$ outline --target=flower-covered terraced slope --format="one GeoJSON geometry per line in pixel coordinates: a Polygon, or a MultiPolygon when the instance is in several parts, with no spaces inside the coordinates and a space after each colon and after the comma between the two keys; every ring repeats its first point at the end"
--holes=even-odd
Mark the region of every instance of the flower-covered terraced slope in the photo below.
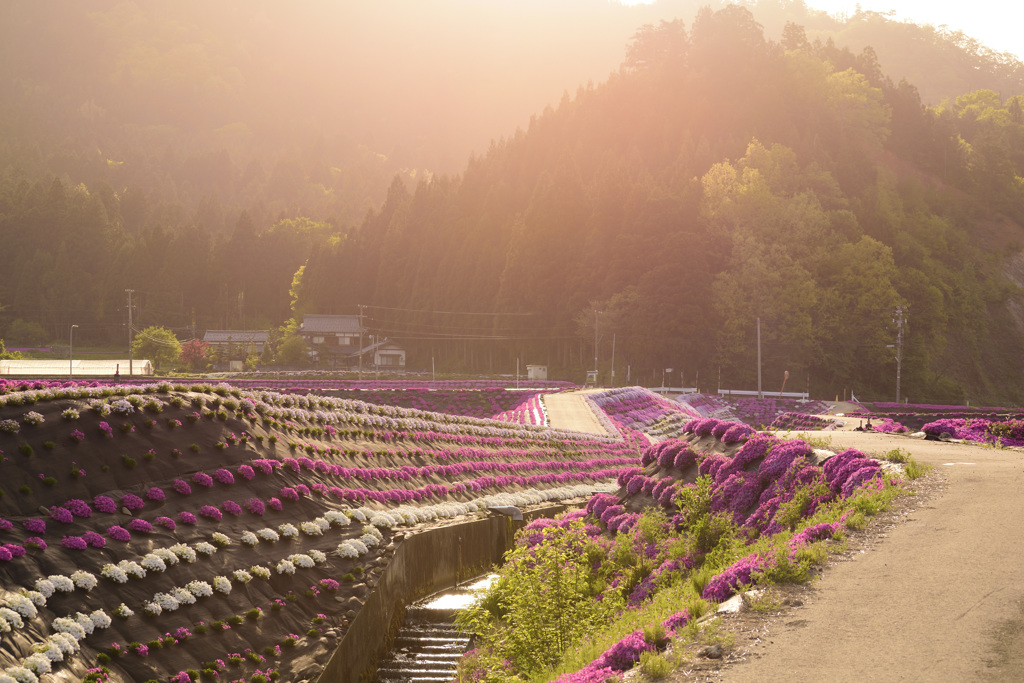
{"type": "Polygon", "coordinates": [[[162,681],[300,679],[316,676],[354,616],[404,533],[477,514],[493,505],[527,505],[589,497],[594,485],[611,481],[638,463],[638,451],[625,441],[462,417],[440,415],[319,396],[286,395],[210,385],[174,386],[166,383],[141,387],[57,387],[0,395],[0,449],[3,453],[0,505],[0,623],[5,645],[0,656],[0,681],[32,681],[49,671],[65,680],[162,681]]]}
{"type": "Polygon", "coordinates": [[[654,653],[667,644],[651,636],[631,614],[659,620],[666,635],[690,618],[679,598],[705,610],[708,603],[722,602],[746,586],[783,577],[787,580],[808,576],[823,542],[857,523],[858,510],[872,508],[864,499],[894,494],[902,481],[895,469],[852,449],[837,454],[815,449],[803,440],[784,440],[741,423],[706,418],[690,420],[684,427],[684,438],[664,440],[645,448],[640,466],[626,471],[618,478],[619,491],[594,495],[583,510],[568,512],[556,519],[534,519],[517,537],[517,548],[480,606],[470,608],[461,620],[479,634],[481,644],[463,674],[467,677],[499,670],[507,678],[553,664],[553,672],[566,672],[558,683],[599,683],[635,667],[644,652],[654,653]],[[519,575],[550,564],[549,557],[558,558],[557,578],[541,590],[556,592],[567,583],[585,587],[573,593],[560,589],[564,605],[589,618],[571,633],[552,616],[552,625],[574,641],[557,650],[541,638],[526,655],[516,645],[529,637],[515,632],[516,620],[492,613],[488,604],[516,609],[515,593],[530,587],[516,584],[519,575]],[[575,653],[591,640],[609,643],[593,660],[580,660],[575,653]]]}

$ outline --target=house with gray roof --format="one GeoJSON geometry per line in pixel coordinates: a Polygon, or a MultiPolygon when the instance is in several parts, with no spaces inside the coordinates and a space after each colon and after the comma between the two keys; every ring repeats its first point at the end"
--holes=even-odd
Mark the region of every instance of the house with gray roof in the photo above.
{"type": "Polygon", "coordinates": [[[215,349],[223,351],[233,348],[244,351],[246,355],[250,353],[262,354],[265,346],[269,339],[270,333],[266,330],[207,330],[204,335],[203,341],[209,344],[211,352],[215,349]]]}

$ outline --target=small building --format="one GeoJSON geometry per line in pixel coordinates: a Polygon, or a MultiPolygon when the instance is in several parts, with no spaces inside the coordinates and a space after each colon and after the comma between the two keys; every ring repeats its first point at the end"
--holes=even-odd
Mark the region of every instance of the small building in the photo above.
{"type": "Polygon", "coordinates": [[[261,356],[271,334],[266,330],[206,330],[202,341],[209,344],[210,351],[226,352],[233,348],[243,351],[245,356],[254,353],[261,356]]]}
{"type": "Polygon", "coordinates": [[[307,343],[315,360],[322,364],[334,365],[345,364],[345,358],[353,355],[358,356],[361,345],[361,331],[359,315],[340,315],[304,314],[299,333],[307,343]]]}
{"type": "Polygon", "coordinates": [[[546,381],[548,377],[547,365],[527,365],[527,374],[528,380],[535,380],[546,381]]]}
{"type": "Polygon", "coordinates": [[[375,346],[373,353],[373,364],[381,368],[396,369],[404,369],[406,361],[406,353],[404,349],[390,340],[385,340],[375,346]]]}
{"type": "MultiPolygon", "coordinates": [[[[129,359],[111,360],[58,359],[32,360],[0,360],[0,377],[40,378],[49,377],[73,378],[82,377],[114,377],[116,373],[125,378],[129,376],[129,359]]],[[[151,360],[135,359],[131,361],[131,376],[136,377],[151,376],[155,373],[151,360]]]]}

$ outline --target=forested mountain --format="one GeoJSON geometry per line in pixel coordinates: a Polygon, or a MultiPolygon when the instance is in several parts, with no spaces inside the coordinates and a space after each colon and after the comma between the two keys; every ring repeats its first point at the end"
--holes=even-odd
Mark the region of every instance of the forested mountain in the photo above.
{"type": "Polygon", "coordinates": [[[1006,305],[1014,289],[1001,275],[997,246],[1019,241],[1024,213],[1021,95],[1004,102],[992,93],[967,94],[942,111],[924,109],[913,86],[885,78],[871,50],[858,54],[808,42],[800,27],[788,25],[782,44],[769,41],[746,8],[700,11],[689,31],[678,21],[639,31],[622,70],[599,87],[584,88],[471,162],[462,176],[418,184],[410,193],[396,182],[384,204],[347,240],[312,255],[302,275],[298,310],[343,310],[370,303],[373,325],[401,339],[432,338],[436,348],[447,334],[512,336],[515,343],[477,342],[478,362],[494,361],[507,368],[514,354],[558,367],[592,368],[595,317],[606,370],[614,334],[620,366],[648,376],[670,366],[710,384],[751,386],[756,368],[756,320],[761,319],[767,378],[777,387],[786,369],[798,384],[829,395],[851,388],[862,394],[886,395],[894,386],[895,307],[909,305],[910,321],[903,366],[905,392],[915,399],[962,400],[965,385],[984,396],[1010,396],[1004,372],[1020,369],[1022,349],[1006,305]],[[424,311],[495,312],[492,330],[471,329],[467,320],[424,311]],[[1008,236],[986,227],[1001,212],[1012,224],[1008,236]]]}
{"type": "Polygon", "coordinates": [[[564,3],[388,0],[376,3],[128,2],[85,0],[54,10],[45,2],[0,5],[0,333],[12,346],[60,340],[76,322],[76,342],[112,343],[125,335],[126,289],[134,289],[136,325],[164,324],[185,338],[209,328],[278,326],[301,312],[355,312],[361,304],[377,333],[403,339],[413,365],[512,372],[517,358],[579,378],[594,362],[595,317],[599,361],[607,382],[614,335],[616,382],[656,380],[670,366],[689,384],[739,386],[753,383],[756,319],[761,318],[768,387],[790,370],[790,387],[830,395],[848,390],[880,396],[893,394],[893,310],[910,304],[903,387],[912,400],[1023,400],[1007,378],[1021,370],[1019,301],[1010,273],[1024,220],[1021,63],[956,34],[863,13],[840,20],[789,1],[736,6],[681,0],[628,8],[597,0],[564,3]]]}

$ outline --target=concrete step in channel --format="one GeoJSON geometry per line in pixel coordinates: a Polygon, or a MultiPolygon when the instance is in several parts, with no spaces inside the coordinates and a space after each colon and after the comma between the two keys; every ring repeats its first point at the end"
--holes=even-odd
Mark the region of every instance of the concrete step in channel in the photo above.
{"type": "Polygon", "coordinates": [[[457,608],[472,602],[475,591],[489,581],[485,581],[448,592],[407,608],[405,621],[397,636],[390,652],[378,665],[376,683],[383,683],[448,683],[454,679],[459,661],[469,647],[470,639],[458,631],[454,623],[457,608]]]}

